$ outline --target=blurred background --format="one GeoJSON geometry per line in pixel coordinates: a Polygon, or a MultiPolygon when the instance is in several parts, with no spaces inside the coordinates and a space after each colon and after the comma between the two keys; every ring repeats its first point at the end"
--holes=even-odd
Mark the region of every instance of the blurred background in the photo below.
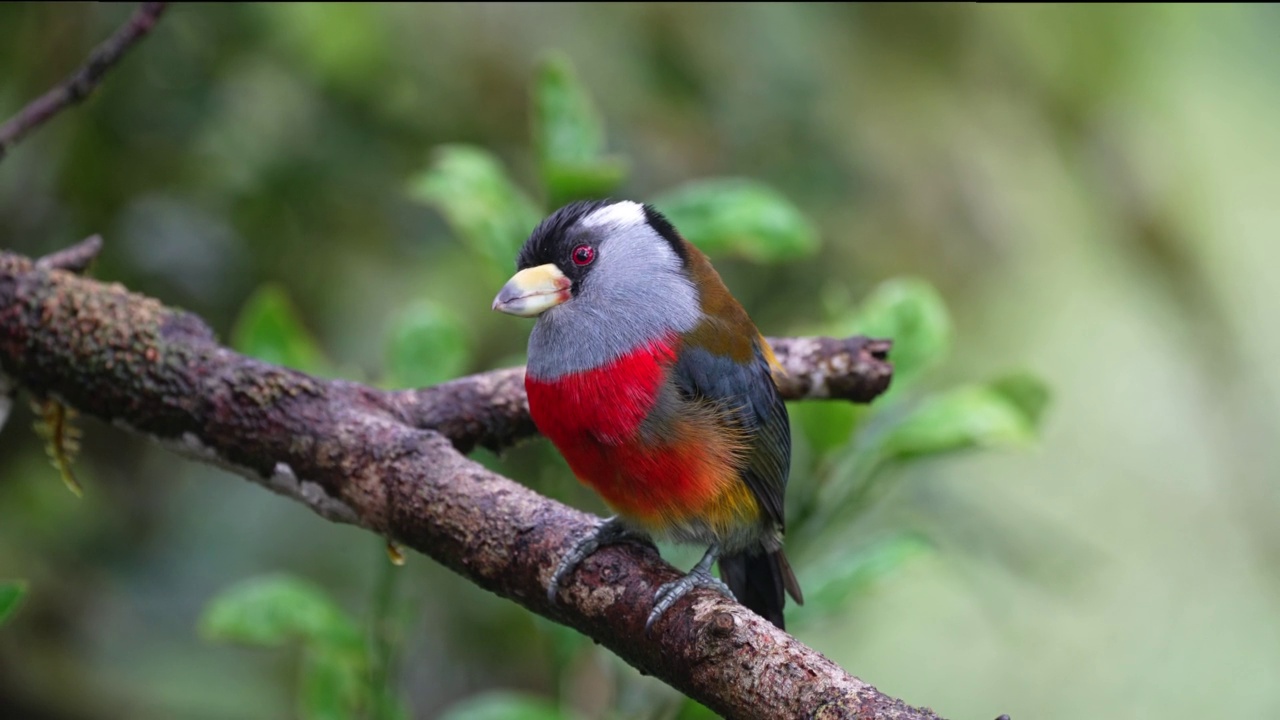
{"type": "MultiPolygon", "coordinates": [[[[564,198],[604,192],[657,203],[700,242],[766,334],[877,332],[899,340],[894,392],[868,409],[793,402],[792,556],[810,603],[787,612],[794,634],[883,691],[956,719],[1280,717],[1280,372],[1280,293],[1269,269],[1280,262],[1279,14],[1274,6],[997,7],[893,5],[195,4],[175,6],[86,103],[57,117],[0,161],[0,247],[35,257],[99,232],[107,243],[93,274],[199,314],[237,348],[327,376],[402,387],[520,362],[531,324],[488,310],[524,232],[564,198]]],[[[396,568],[377,537],[326,521],[260,487],[85,418],[77,501],[48,462],[24,395],[0,440],[0,579],[24,579],[31,591],[0,631],[0,717],[48,719],[361,717],[692,718],[709,714],[586,640],[476,588],[413,552],[396,568]],[[245,631],[257,603],[317,607],[331,633],[245,631]],[[379,681],[393,700],[327,699],[324,689],[345,673],[379,681]]],[[[0,4],[0,117],[6,118],[69,73],[134,10],[127,4],[0,4]]],[[[574,506],[603,512],[541,439],[481,461],[574,506]]],[[[691,565],[697,551],[663,548],[675,565],[691,565]]]]}

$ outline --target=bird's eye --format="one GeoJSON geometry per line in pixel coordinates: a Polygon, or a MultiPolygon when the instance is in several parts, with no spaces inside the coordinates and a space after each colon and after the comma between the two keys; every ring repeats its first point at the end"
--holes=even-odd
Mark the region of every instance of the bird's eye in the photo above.
{"type": "Polygon", "coordinates": [[[579,266],[584,266],[589,264],[595,259],[595,249],[589,245],[583,244],[574,248],[571,256],[574,263],[579,266]]]}

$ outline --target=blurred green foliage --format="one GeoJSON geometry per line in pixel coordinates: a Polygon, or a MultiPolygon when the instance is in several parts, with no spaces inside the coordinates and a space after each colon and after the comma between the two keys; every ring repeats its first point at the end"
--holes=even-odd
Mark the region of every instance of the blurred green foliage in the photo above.
{"type": "Polygon", "coordinates": [[[200,632],[206,639],[255,646],[276,647],[295,642],[302,645],[299,714],[307,720],[345,720],[349,718],[370,717],[380,720],[409,717],[404,711],[394,708],[367,714],[374,705],[374,698],[387,695],[386,688],[370,686],[372,660],[369,656],[369,648],[355,622],[316,586],[296,578],[280,576],[265,576],[241,582],[211,600],[200,621],[200,632]]]}
{"type": "Polygon", "coordinates": [[[853,552],[825,560],[820,566],[809,568],[809,576],[816,578],[815,582],[804,588],[806,604],[793,611],[790,621],[794,631],[820,618],[845,611],[857,594],[868,591],[874,584],[919,555],[934,549],[927,538],[917,533],[903,531],[873,540],[853,552]]]}
{"type": "Polygon", "coordinates": [[[4,624],[16,611],[27,592],[26,582],[21,581],[0,581],[0,627],[4,624]]]}
{"type": "Polygon", "coordinates": [[[201,632],[208,639],[272,647],[294,640],[300,640],[313,647],[352,651],[361,647],[361,637],[354,623],[317,588],[303,581],[284,577],[266,577],[240,583],[213,600],[200,621],[201,632]]]}
{"type": "Polygon", "coordinates": [[[404,388],[430,386],[458,376],[471,363],[466,330],[446,306],[424,299],[407,306],[392,321],[387,353],[387,381],[390,386],[404,388]]]}
{"type": "Polygon", "coordinates": [[[774,190],[760,183],[739,179],[704,180],[685,185],[655,199],[653,203],[688,240],[710,255],[739,256],[758,263],[777,263],[812,255],[820,248],[816,231],[794,206],[774,190]]]}
{"type": "MultiPolygon", "coordinates": [[[[929,369],[940,366],[951,344],[951,319],[936,290],[920,280],[890,280],[877,287],[846,325],[850,331],[894,340],[890,354],[895,370],[891,389],[865,409],[832,403],[792,404],[791,415],[817,454],[817,462],[809,473],[799,474],[788,489],[790,552],[809,559],[812,546],[836,542],[842,528],[859,522],[900,475],[891,472],[904,464],[964,450],[1024,448],[1035,443],[1050,393],[1042,380],[1024,372],[986,384],[934,389],[926,384],[929,369]]],[[[891,529],[823,562],[823,569],[812,573],[822,585],[799,615],[802,622],[844,610],[859,589],[931,547],[926,534],[903,529],[891,529]]]]}
{"type": "Polygon", "coordinates": [[[530,200],[509,180],[497,159],[482,149],[466,146],[446,146],[437,149],[431,167],[412,184],[411,191],[414,196],[431,204],[442,212],[458,236],[490,263],[505,270],[523,241],[541,219],[541,215],[530,200]]]}
{"type": "Polygon", "coordinates": [[[888,280],[873,290],[860,309],[847,323],[834,330],[841,334],[863,334],[869,337],[884,337],[893,339],[892,357],[894,366],[894,377],[890,393],[911,385],[919,374],[944,360],[951,347],[952,337],[952,322],[943,302],[935,289],[919,278],[888,280]]]}
{"type": "Polygon", "coordinates": [[[459,703],[449,709],[441,716],[441,720],[569,720],[574,715],[564,713],[549,702],[536,697],[498,691],[483,694],[459,703]]]}
{"type": "Polygon", "coordinates": [[[239,351],[267,362],[321,375],[329,374],[328,363],[313,337],[304,327],[294,307],[282,287],[274,283],[268,283],[259,288],[246,302],[233,328],[230,339],[231,346],[239,351]]]}
{"type": "MultiPolygon", "coordinates": [[[[1275,717],[1280,706],[1280,524],[1280,385],[1275,381],[1280,295],[1275,289],[1280,181],[1275,7],[1239,5],[1006,6],[834,4],[177,4],[89,99],[32,134],[0,163],[0,247],[38,256],[97,232],[107,239],[94,275],[201,315],[232,345],[317,373],[397,388],[522,362],[530,324],[489,311],[525,233],[564,198],[605,194],[653,202],[712,255],[719,273],[767,335],[891,335],[897,374],[890,393],[869,407],[826,401],[794,403],[788,547],[809,603],[787,611],[796,636],[883,690],[953,717],[1275,717]],[[263,305],[256,341],[239,326],[263,305]]],[[[358,629],[365,655],[369,705],[432,718],[497,692],[583,719],[710,718],[712,714],[566,629],[536,617],[415,555],[392,574],[381,539],[319,519],[295,503],[89,418],[76,468],[87,496],[76,502],[52,478],[27,402],[17,402],[0,441],[0,576],[25,578],[31,592],[0,633],[0,718],[269,720],[299,715],[308,650],[300,637],[272,650],[202,642],[195,629],[207,603],[245,579],[283,573],[311,584],[358,629]]],[[[0,118],[9,116],[71,71],[130,14],[129,5],[0,4],[0,118]]],[[[532,442],[476,460],[572,506],[605,511],[546,442],[532,442]]],[[[686,568],[698,550],[671,546],[663,556],[686,568]]]]}
{"type": "Polygon", "coordinates": [[[534,140],[549,207],[555,208],[575,199],[603,197],[624,181],[627,165],[619,158],[604,155],[605,141],[603,122],[594,104],[576,76],[567,58],[558,54],[543,60],[534,89],[533,128],[534,140]]]}

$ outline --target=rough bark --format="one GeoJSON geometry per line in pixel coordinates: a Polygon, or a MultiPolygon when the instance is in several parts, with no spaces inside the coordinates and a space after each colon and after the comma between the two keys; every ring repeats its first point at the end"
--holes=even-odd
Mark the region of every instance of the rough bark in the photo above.
{"type": "MultiPolygon", "coordinates": [[[[679,576],[651,547],[628,543],[603,549],[584,562],[567,583],[556,606],[547,602],[545,587],[560,555],[599,520],[546,498],[466,458],[459,450],[482,444],[497,448],[532,434],[519,368],[480,374],[423,390],[387,393],[349,382],[324,380],[248,358],[219,345],[212,331],[199,318],[113,284],[87,279],[61,268],[83,268],[94,249],[74,248],[39,262],[0,252],[0,373],[25,389],[152,438],[181,454],[221,466],[298,500],[328,519],[359,525],[431,557],[484,588],[592,637],[641,671],[666,682],[729,718],[780,718],[937,719],[937,715],[885,695],[739,605],[712,591],[696,590],[663,617],[649,637],[643,631],[656,587],[679,576]]],[[[788,374],[782,388],[787,397],[844,397],[866,402],[886,388],[891,374],[885,341],[798,338],[773,340],[788,374]]]]}

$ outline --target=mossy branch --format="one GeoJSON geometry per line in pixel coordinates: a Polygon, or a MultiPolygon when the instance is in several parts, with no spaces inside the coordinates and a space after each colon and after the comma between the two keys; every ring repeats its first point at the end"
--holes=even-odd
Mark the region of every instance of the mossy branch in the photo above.
{"type": "MultiPolygon", "coordinates": [[[[243,356],[223,347],[201,319],[113,284],[102,283],[61,269],[86,264],[85,253],[68,251],[41,262],[0,252],[0,372],[31,392],[147,436],[184,455],[221,466],[301,502],[330,520],[355,524],[433,558],[482,587],[591,637],[643,672],[659,678],[730,718],[797,717],[936,720],[936,715],[884,695],[761,618],[712,591],[695,591],[655,626],[652,638],[642,632],[656,587],[680,575],[650,548],[625,544],[601,549],[576,571],[557,605],[547,603],[545,586],[561,554],[597,520],[544,497],[467,459],[458,448],[505,445],[532,434],[519,369],[486,373],[411,392],[385,392],[354,383],[320,379],[243,356]]],[[[892,371],[885,359],[887,343],[864,339],[799,338],[773,340],[788,376],[782,390],[790,399],[837,396],[867,401],[887,388],[892,371]]]]}

